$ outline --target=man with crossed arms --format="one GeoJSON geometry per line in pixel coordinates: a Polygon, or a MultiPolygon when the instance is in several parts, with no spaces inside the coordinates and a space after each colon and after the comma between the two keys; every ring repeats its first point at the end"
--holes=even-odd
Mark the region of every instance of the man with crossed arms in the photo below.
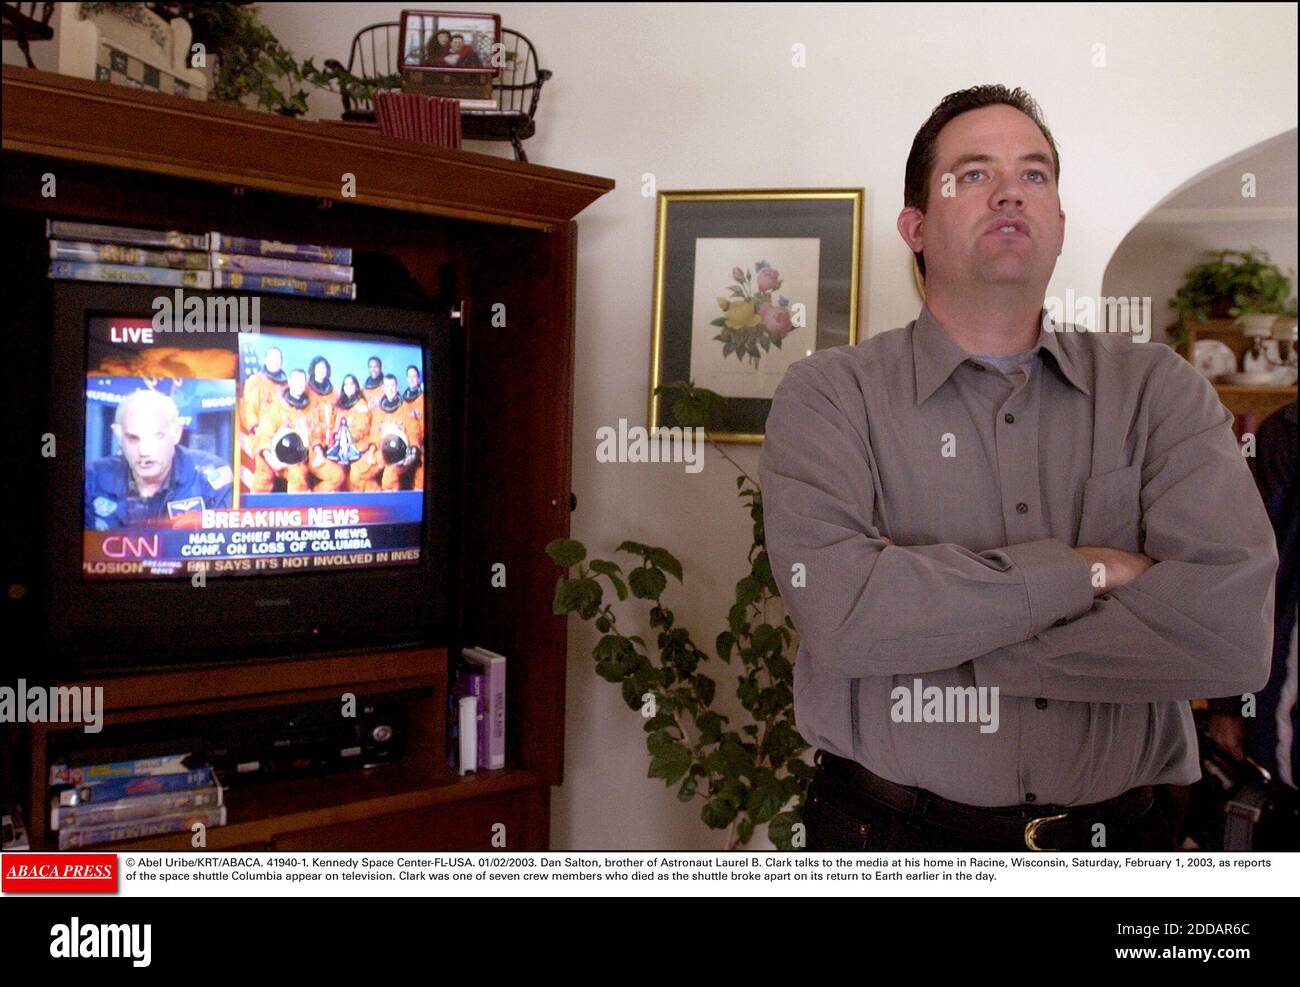
{"type": "Polygon", "coordinates": [[[816,749],[817,766],[803,813],[809,850],[1174,849],[1174,827],[1167,785],[1192,783],[1201,776],[1190,699],[1240,695],[1262,687],[1269,675],[1277,546],[1225,410],[1208,382],[1170,348],[1111,333],[1090,333],[1047,319],[1044,295],[1064,240],[1059,153],[1032,97],[1000,86],[982,86],[947,96],[917,134],[907,165],[905,201],[897,226],[925,275],[926,302],[916,322],[853,346],[820,351],[792,365],[775,394],[760,463],[768,550],[784,601],[801,638],[793,677],[796,727],[816,749]],[[912,692],[932,689],[998,703],[997,728],[955,716],[914,722],[912,692]]]}

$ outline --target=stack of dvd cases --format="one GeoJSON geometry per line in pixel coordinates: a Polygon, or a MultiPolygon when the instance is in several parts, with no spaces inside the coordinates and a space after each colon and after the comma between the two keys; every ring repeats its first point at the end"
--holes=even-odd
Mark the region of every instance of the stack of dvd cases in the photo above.
{"type": "Polygon", "coordinates": [[[195,233],[142,229],[55,220],[47,220],[51,262],[48,275],[51,279],[92,281],[199,289],[232,290],[346,300],[356,300],[351,248],[274,241],[228,235],[217,232],[195,233]]]}
{"type": "Polygon", "coordinates": [[[60,763],[51,766],[50,828],[58,834],[59,849],[69,849],[172,833],[195,833],[197,825],[208,829],[227,823],[222,788],[211,767],[190,768],[185,764],[186,754],[75,766],[60,763]]]}

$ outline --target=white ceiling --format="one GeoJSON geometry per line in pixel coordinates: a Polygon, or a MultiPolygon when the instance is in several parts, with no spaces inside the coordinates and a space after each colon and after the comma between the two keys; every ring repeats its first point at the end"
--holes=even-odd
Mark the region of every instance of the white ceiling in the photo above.
{"type": "Polygon", "coordinates": [[[1198,214],[1205,218],[1215,218],[1229,212],[1246,219],[1249,212],[1257,212],[1261,219],[1295,218],[1297,202],[1297,131],[1293,129],[1252,147],[1223,161],[1194,178],[1164,200],[1144,221],[1164,221],[1193,220],[1198,214]],[[1244,175],[1253,174],[1255,181],[1255,198],[1243,197],[1244,175]]]}

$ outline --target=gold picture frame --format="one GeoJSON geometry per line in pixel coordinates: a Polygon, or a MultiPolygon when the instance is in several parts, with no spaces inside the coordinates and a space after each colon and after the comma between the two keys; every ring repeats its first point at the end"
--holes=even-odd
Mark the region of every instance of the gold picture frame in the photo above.
{"type": "MultiPolygon", "coordinates": [[[[661,191],[657,195],[648,420],[651,431],[672,423],[655,391],[662,383],[692,378],[698,386],[710,387],[691,372],[691,347],[710,346],[703,336],[719,319],[701,324],[703,290],[697,263],[707,247],[716,269],[719,250],[740,256],[748,244],[760,253],[775,245],[791,244],[790,271],[805,288],[815,275],[814,316],[803,344],[813,343],[809,352],[835,345],[855,345],[859,338],[862,242],[865,190],[861,188],[697,190],[661,191]]],[[[728,399],[739,427],[706,430],[706,437],[717,442],[761,444],[770,397],[759,393],[728,399]]],[[[750,341],[748,353],[732,349],[710,356],[710,366],[751,359],[757,369],[761,358],[770,357],[763,380],[743,380],[747,389],[763,393],[785,364],[798,357],[781,349],[781,335],[765,342],[761,353],[750,341]]],[[[737,298],[756,272],[776,268],[757,256],[753,268],[738,260],[733,271],[745,276],[729,289],[737,298]]]]}

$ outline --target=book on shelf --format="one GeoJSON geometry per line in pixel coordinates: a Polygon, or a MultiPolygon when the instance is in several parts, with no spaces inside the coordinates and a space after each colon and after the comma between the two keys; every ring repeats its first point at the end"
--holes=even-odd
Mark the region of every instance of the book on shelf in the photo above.
{"type": "Polygon", "coordinates": [[[296,278],[280,275],[247,273],[239,271],[218,271],[211,272],[212,287],[313,297],[356,300],[356,284],[296,278]]]}
{"type": "Polygon", "coordinates": [[[46,234],[48,238],[63,240],[105,242],[142,247],[158,247],[178,250],[209,251],[210,237],[209,233],[193,234],[176,231],[166,231],[47,219],[46,234]]]}
{"type": "Polygon", "coordinates": [[[212,271],[149,267],[141,267],[125,264],[85,263],[66,261],[52,261],[49,267],[49,278],[57,280],[70,280],[190,288],[203,290],[213,288],[213,276],[212,271]]]}
{"type": "Polygon", "coordinates": [[[480,669],[467,667],[463,667],[456,670],[456,683],[461,693],[474,696],[476,703],[476,720],[475,725],[476,745],[475,770],[486,768],[488,732],[488,723],[485,713],[487,707],[485,677],[480,669]]]}
{"type": "Polygon", "coordinates": [[[51,805],[50,828],[56,831],[65,828],[80,828],[107,825],[147,819],[222,805],[224,800],[222,786],[215,781],[210,785],[199,788],[132,796],[103,803],[93,802],[76,806],[51,805]]]}
{"type": "Polygon", "coordinates": [[[49,782],[51,786],[79,784],[116,778],[125,778],[154,775],[184,773],[190,770],[184,762],[191,755],[187,753],[139,758],[73,766],[66,763],[52,764],[49,769],[49,782]]]}
{"type": "Polygon", "coordinates": [[[293,243],[244,237],[214,232],[209,235],[210,251],[220,253],[285,258],[293,260],[311,261],[342,265],[352,265],[352,249],[345,247],[293,243]]]}
{"type": "Polygon", "coordinates": [[[181,250],[158,250],[115,243],[59,240],[49,240],[50,259],[57,260],[90,263],[106,263],[146,267],[209,270],[211,262],[208,254],[202,252],[181,250]]]}
{"type": "Polygon", "coordinates": [[[215,271],[235,271],[257,274],[267,274],[321,281],[348,283],[353,282],[353,270],[352,266],[312,261],[292,260],[286,258],[213,252],[209,256],[210,268],[215,271]]]}
{"type": "Polygon", "coordinates": [[[481,766],[490,769],[504,768],[506,759],[506,671],[507,661],[504,656],[480,646],[463,648],[462,658],[483,673],[483,728],[481,736],[486,748],[479,751],[481,766]]]}
{"type": "Polygon", "coordinates": [[[450,767],[460,775],[478,770],[477,740],[478,730],[478,711],[477,698],[465,691],[459,683],[453,683],[448,693],[448,741],[447,760],[450,767]]]}
{"type": "Polygon", "coordinates": [[[197,823],[209,828],[225,825],[227,820],[227,811],[223,804],[193,811],[99,826],[71,827],[59,829],[59,849],[69,849],[175,833],[191,832],[197,823]]]}
{"type": "Polygon", "coordinates": [[[216,780],[211,768],[205,767],[181,773],[107,779],[85,783],[61,790],[55,796],[58,806],[74,806],[111,801],[133,796],[154,794],[209,786],[216,780]]]}

